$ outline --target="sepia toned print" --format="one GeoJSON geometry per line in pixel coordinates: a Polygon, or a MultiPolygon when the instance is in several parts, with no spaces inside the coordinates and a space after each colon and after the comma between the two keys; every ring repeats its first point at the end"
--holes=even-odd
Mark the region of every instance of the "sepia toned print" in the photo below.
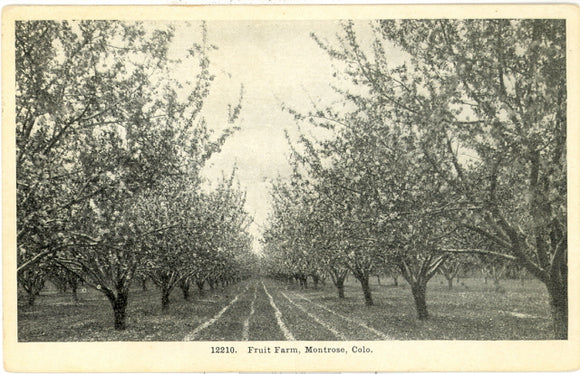
{"type": "Polygon", "coordinates": [[[14,139],[12,154],[4,150],[4,176],[13,169],[14,237],[5,240],[5,309],[12,305],[5,328],[6,355],[45,349],[48,364],[33,366],[9,358],[19,370],[70,370],[48,352],[61,346],[76,352],[89,352],[94,343],[111,352],[125,352],[108,365],[70,359],[72,370],[185,371],[224,370],[463,370],[524,368],[542,370],[534,349],[566,358],[552,369],[574,367],[579,325],[573,316],[577,295],[574,253],[568,251],[570,191],[570,118],[577,116],[568,103],[578,86],[571,74],[570,30],[577,27],[577,19],[564,16],[488,17],[355,16],[337,11],[337,17],[294,18],[267,7],[263,18],[212,17],[212,6],[189,17],[90,17],[74,15],[34,18],[5,14],[12,47],[11,92],[4,87],[4,107],[14,115],[4,117],[4,133],[14,139]],[[504,343],[521,361],[476,367],[475,350],[499,351],[504,343]],[[162,353],[171,348],[182,359],[132,362],[129,353],[140,348],[162,353]],[[404,345],[417,354],[417,361],[405,364],[396,352],[404,345]],[[454,361],[444,359],[452,354],[463,347],[468,353],[454,361]]]}

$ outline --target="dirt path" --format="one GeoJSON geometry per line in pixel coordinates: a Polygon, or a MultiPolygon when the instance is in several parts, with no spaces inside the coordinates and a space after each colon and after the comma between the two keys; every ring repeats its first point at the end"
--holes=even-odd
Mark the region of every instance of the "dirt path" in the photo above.
{"type": "Polygon", "coordinates": [[[276,305],[272,297],[268,291],[263,281],[262,280],[262,285],[265,293],[268,297],[270,302],[271,307],[275,310],[275,315],[278,325],[283,333],[285,339],[288,340],[296,340],[292,333],[290,331],[286,326],[282,319],[283,314],[280,311],[276,305]]]}
{"type": "Polygon", "coordinates": [[[195,328],[192,332],[185,336],[184,341],[188,341],[195,340],[196,336],[202,331],[212,325],[221,318],[226,311],[234,304],[238,301],[239,297],[243,294],[248,291],[249,285],[244,290],[235,296],[233,300],[223,308],[214,316],[202,324],[195,328]]]}
{"type": "Polygon", "coordinates": [[[323,321],[318,317],[304,308],[304,307],[298,304],[289,298],[284,292],[280,292],[283,297],[287,300],[294,306],[305,314],[317,323],[322,326],[329,331],[339,340],[348,340],[348,338],[343,334],[335,329],[327,323],[323,321]]]}
{"type": "Polygon", "coordinates": [[[243,325],[242,340],[247,341],[249,340],[249,333],[250,321],[255,312],[255,304],[257,296],[257,285],[254,285],[253,299],[250,306],[250,312],[248,316],[244,321],[243,325]]]}
{"type": "Polygon", "coordinates": [[[303,300],[314,306],[320,310],[337,317],[344,322],[355,325],[358,328],[362,327],[365,330],[375,335],[375,340],[377,336],[378,337],[384,340],[391,340],[391,338],[387,335],[382,332],[375,329],[369,326],[363,322],[345,316],[325,306],[315,302],[308,298],[298,293],[294,293],[294,295],[303,300]]]}
{"type": "Polygon", "coordinates": [[[286,290],[275,283],[263,280],[255,280],[247,283],[244,289],[240,292],[225,305],[221,310],[206,320],[185,336],[184,341],[201,340],[205,341],[228,340],[240,341],[279,340],[338,340],[342,341],[353,340],[372,340],[376,339],[389,340],[387,335],[361,321],[344,315],[303,295],[299,292],[286,290]]]}

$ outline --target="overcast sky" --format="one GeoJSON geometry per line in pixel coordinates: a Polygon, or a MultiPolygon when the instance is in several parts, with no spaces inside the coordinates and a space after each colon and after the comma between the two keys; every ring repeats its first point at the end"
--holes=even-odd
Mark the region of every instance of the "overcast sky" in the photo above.
{"type": "MultiPolygon", "coordinates": [[[[238,178],[242,187],[247,191],[247,211],[255,217],[251,232],[258,238],[270,210],[269,182],[278,176],[287,177],[290,169],[287,160],[289,150],[283,130],[296,131],[296,124],[292,117],[281,109],[282,103],[305,112],[312,108],[311,101],[326,105],[338,99],[330,87],[333,69],[330,58],[309,35],[313,32],[323,38],[333,39],[340,28],[338,21],[226,21],[220,22],[214,21],[207,24],[209,41],[217,46],[218,50],[212,51],[210,57],[214,72],[217,76],[204,113],[212,126],[218,128],[223,125],[228,103],[235,103],[239,94],[240,85],[244,85],[244,95],[239,123],[241,129],[228,140],[221,153],[212,157],[204,175],[215,181],[221,174],[222,170],[229,174],[235,164],[238,168],[238,178]]],[[[177,25],[174,47],[176,51],[183,51],[191,45],[192,40],[199,40],[199,24],[177,25]]],[[[366,28],[366,21],[362,27],[363,33],[366,28]]]]}

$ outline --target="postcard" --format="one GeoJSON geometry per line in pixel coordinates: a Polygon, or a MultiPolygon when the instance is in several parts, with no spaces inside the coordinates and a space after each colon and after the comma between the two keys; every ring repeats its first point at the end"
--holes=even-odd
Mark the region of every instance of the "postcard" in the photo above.
{"type": "Polygon", "coordinates": [[[579,7],[556,5],[379,5],[7,6],[2,14],[3,337],[4,369],[15,372],[441,371],[559,371],[580,369],[579,256],[576,230],[579,199],[577,160],[579,76],[579,7]]]}

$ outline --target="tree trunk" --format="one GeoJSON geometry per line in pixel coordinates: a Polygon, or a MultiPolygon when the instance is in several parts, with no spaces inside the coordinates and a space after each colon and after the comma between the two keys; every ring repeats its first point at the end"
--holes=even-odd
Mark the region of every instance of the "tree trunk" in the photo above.
{"type": "Polygon", "coordinates": [[[344,299],[345,297],[344,287],[344,283],[337,285],[338,294],[338,298],[340,299],[344,299]]]}
{"type": "Polygon", "coordinates": [[[116,295],[111,291],[108,292],[107,295],[112,306],[114,314],[114,326],[115,330],[126,330],[126,309],[128,301],[128,290],[123,290],[116,295]]]}
{"type": "Polygon", "coordinates": [[[67,291],[67,287],[66,283],[63,282],[59,285],[57,284],[58,293],[61,294],[65,294],[67,291]]]}
{"type": "Polygon", "coordinates": [[[417,284],[412,285],[412,291],[416,307],[417,316],[419,320],[424,320],[428,319],[429,315],[427,310],[426,299],[426,285],[419,283],[415,283],[417,284]]]}
{"type": "Polygon", "coordinates": [[[344,279],[339,279],[336,281],[336,285],[338,292],[338,297],[339,299],[343,299],[345,298],[344,287],[344,279]]]}
{"type": "Polygon", "coordinates": [[[314,289],[318,289],[319,280],[320,280],[319,276],[315,275],[312,276],[313,280],[313,285],[314,289]]]}
{"type": "Polygon", "coordinates": [[[162,290],[161,302],[162,310],[168,310],[170,302],[169,295],[170,297],[171,289],[169,288],[165,288],[165,286],[162,290]]]}
{"type": "Polygon", "coordinates": [[[142,279],[141,284],[142,287],[142,291],[146,291],[148,290],[147,287],[147,279],[142,279]]]}
{"type": "Polygon", "coordinates": [[[379,285],[381,285],[380,276],[381,275],[376,275],[377,279],[378,286],[379,285]]]}
{"type": "Polygon", "coordinates": [[[357,277],[359,281],[361,284],[365,300],[365,304],[366,306],[370,306],[374,305],[370,288],[369,283],[369,276],[367,275],[362,275],[359,277],[357,277]]]}
{"type": "Polygon", "coordinates": [[[72,276],[69,278],[69,282],[68,282],[71,289],[72,293],[73,302],[78,303],[79,301],[78,294],[79,278],[76,277],[76,276],[72,276]]]}
{"type": "Polygon", "coordinates": [[[552,314],[553,322],[554,335],[555,339],[559,339],[566,340],[568,337],[567,329],[568,331],[568,310],[567,305],[563,303],[551,301],[551,310],[552,314]]]}
{"type": "Polygon", "coordinates": [[[37,295],[35,291],[27,291],[28,299],[28,306],[32,307],[32,306],[36,305],[35,304],[36,297],[37,295]]]}
{"type": "Polygon", "coordinates": [[[305,276],[301,276],[299,277],[300,287],[303,289],[307,289],[308,287],[307,277],[305,276]]]}
{"type": "Polygon", "coordinates": [[[453,278],[449,278],[447,279],[448,283],[448,289],[451,290],[452,290],[453,286],[453,278]]]}
{"type": "Polygon", "coordinates": [[[553,284],[548,284],[547,286],[550,297],[551,315],[552,313],[554,335],[555,339],[560,339],[564,340],[568,339],[568,306],[567,285],[559,284],[562,282],[550,282],[553,284]]]}
{"type": "Polygon", "coordinates": [[[72,291],[73,301],[76,303],[80,302],[79,301],[77,289],[79,287],[75,285],[75,286],[72,287],[72,291]]]}
{"type": "Polygon", "coordinates": [[[393,281],[393,285],[396,287],[398,287],[398,277],[396,276],[392,276],[393,281]]]}
{"type": "Polygon", "coordinates": [[[184,301],[185,300],[189,300],[189,294],[190,286],[188,282],[185,282],[181,284],[180,287],[182,291],[184,301]]]}
{"type": "Polygon", "coordinates": [[[337,271],[333,271],[330,275],[334,285],[336,286],[338,293],[338,298],[340,299],[345,299],[344,286],[346,276],[346,272],[337,271]]]}
{"type": "Polygon", "coordinates": [[[198,288],[199,294],[202,295],[204,294],[204,287],[205,281],[198,281],[200,280],[196,281],[196,284],[198,288]]]}

